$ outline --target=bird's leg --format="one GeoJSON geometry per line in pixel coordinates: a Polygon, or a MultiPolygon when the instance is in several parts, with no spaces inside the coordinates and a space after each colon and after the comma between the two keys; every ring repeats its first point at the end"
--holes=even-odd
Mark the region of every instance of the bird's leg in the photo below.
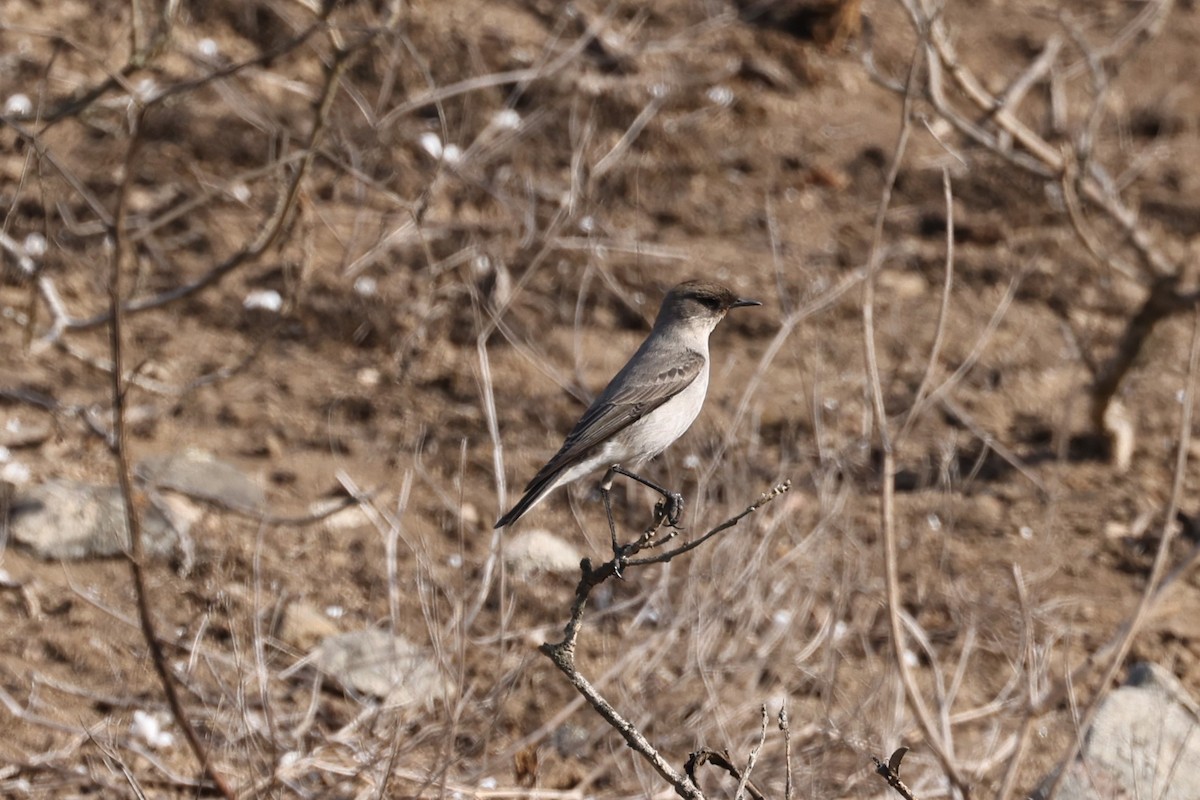
{"type": "Polygon", "coordinates": [[[614,468],[610,468],[606,473],[600,484],[599,489],[604,503],[614,556],[615,567],[613,572],[620,579],[623,562],[625,557],[625,548],[618,543],[615,524],[611,507],[610,496],[614,473],[614,468]]]}
{"type": "Polygon", "coordinates": [[[611,487],[612,474],[619,474],[638,482],[657,492],[663,497],[662,512],[668,525],[676,529],[684,508],[684,499],[680,493],[671,491],[616,464],[606,473],[606,480],[611,487]]]}

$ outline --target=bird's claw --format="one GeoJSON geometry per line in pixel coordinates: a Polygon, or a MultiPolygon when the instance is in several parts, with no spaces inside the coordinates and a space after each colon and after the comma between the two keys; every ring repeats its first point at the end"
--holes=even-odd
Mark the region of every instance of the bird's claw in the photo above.
{"type": "Polygon", "coordinates": [[[629,552],[631,548],[627,545],[621,546],[614,544],[613,561],[613,573],[614,577],[620,580],[624,580],[623,567],[627,564],[629,552]]]}
{"type": "Polygon", "coordinates": [[[663,501],[656,505],[656,515],[663,519],[669,527],[677,529],[684,509],[684,500],[681,494],[676,492],[672,492],[667,494],[663,501]]]}

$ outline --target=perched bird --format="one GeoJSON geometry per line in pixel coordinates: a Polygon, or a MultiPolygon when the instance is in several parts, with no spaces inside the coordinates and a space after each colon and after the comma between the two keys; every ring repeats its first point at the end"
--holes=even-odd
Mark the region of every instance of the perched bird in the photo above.
{"type": "Polygon", "coordinates": [[[709,336],[730,308],[761,305],[759,301],[740,298],[726,287],[710,281],[694,280],[678,284],[667,293],[650,333],[641,346],[584,413],[553,458],[532,478],[520,500],[496,522],[496,529],[513,523],[558,487],[598,471],[606,470],[601,486],[606,496],[614,474],[621,474],[654,489],[664,497],[666,521],[675,526],[682,510],[682,496],[628,471],[662,452],[689,428],[702,407],[709,381],[709,336]]]}

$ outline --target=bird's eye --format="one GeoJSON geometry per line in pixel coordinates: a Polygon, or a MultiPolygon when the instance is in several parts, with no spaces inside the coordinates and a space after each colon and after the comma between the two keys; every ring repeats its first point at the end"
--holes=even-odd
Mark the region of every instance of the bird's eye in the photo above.
{"type": "Polygon", "coordinates": [[[700,298],[700,302],[709,309],[714,311],[719,310],[721,304],[718,298],[711,296],[707,296],[700,298]]]}

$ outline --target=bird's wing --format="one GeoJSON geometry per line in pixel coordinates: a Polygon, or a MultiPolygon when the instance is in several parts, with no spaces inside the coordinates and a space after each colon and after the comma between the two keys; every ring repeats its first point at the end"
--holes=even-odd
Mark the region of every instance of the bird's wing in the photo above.
{"type": "Polygon", "coordinates": [[[639,376],[640,380],[619,380],[620,374],[588,409],[568,435],[559,451],[539,472],[530,483],[531,487],[585,458],[592,449],[668,401],[692,383],[702,371],[706,358],[700,353],[689,350],[675,365],[654,375],[639,376]]]}

